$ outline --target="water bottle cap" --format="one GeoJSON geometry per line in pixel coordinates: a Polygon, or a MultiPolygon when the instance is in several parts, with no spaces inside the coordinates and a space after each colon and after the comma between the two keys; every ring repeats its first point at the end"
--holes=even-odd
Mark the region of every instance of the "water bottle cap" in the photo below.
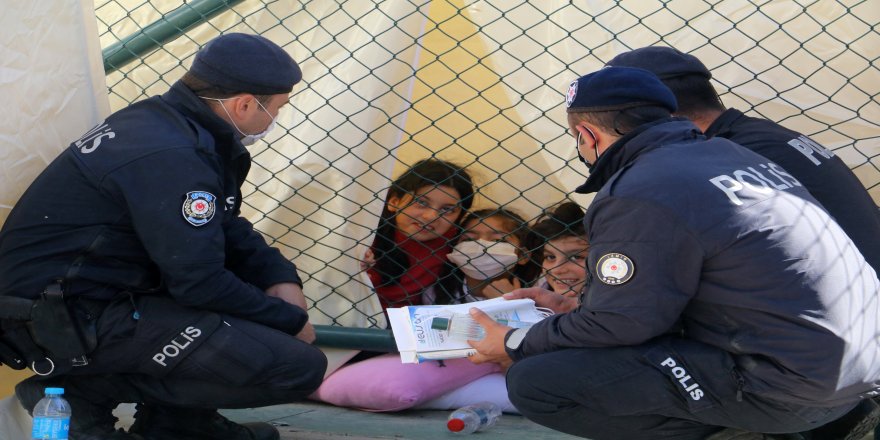
{"type": "Polygon", "coordinates": [[[462,431],[465,427],[465,422],[461,419],[456,418],[454,419],[450,419],[447,423],[447,427],[450,431],[454,432],[458,432],[462,431]]]}
{"type": "Polygon", "coordinates": [[[63,395],[64,393],[64,388],[54,387],[49,387],[45,388],[45,394],[48,395],[63,395]]]}
{"type": "Polygon", "coordinates": [[[433,317],[431,324],[431,328],[434,330],[449,330],[449,318],[433,317]]]}

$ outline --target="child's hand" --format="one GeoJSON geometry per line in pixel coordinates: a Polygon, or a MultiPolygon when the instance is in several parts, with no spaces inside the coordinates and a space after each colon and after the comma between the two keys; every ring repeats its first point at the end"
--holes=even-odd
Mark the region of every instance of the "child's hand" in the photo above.
{"type": "Polygon", "coordinates": [[[360,262],[360,266],[362,271],[368,270],[374,266],[376,262],[374,254],[372,249],[367,249],[364,254],[363,258],[360,262]]]}
{"type": "Polygon", "coordinates": [[[488,285],[484,289],[482,293],[485,298],[490,299],[495,298],[512,291],[521,288],[521,284],[520,280],[514,277],[512,280],[504,278],[494,280],[488,285]]]}

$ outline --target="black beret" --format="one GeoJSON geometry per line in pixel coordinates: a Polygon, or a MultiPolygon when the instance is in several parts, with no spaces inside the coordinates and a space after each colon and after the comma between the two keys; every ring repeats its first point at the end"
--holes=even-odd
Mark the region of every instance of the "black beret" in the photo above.
{"type": "Polygon", "coordinates": [[[233,92],[241,92],[259,95],[271,95],[289,93],[294,85],[301,80],[302,74],[298,65],[285,50],[262,36],[239,33],[230,33],[217,37],[210,41],[196,54],[189,72],[203,81],[233,92]]]}
{"type": "Polygon", "coordinates": [[[657,76],[644,69],[624,67],[606,67],[582,77],[571,83],[566,99],[567,113],[593,112],[621,110],[628,108],[650,105],[664,107],[671,112],[675,112],[677,108],[677,101],[671,90],[661,82],[657,76]]]}
{"type": "Polygon", "coordinates": [[[630,67],[641,68],[652,72],[661,79],[687,75],[698,75],[711,79],[711,73],[703,63],[696,57],[673,48],[658,46],[650,46],[619,54],[607,63],[607,66],[630,67]]]}

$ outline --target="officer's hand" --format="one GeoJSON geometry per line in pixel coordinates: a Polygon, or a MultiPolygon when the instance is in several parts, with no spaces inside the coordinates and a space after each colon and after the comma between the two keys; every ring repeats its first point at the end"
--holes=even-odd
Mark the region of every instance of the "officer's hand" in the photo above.
{"type": "Polygon", "coordinates": [[[484,328],[485,332],[485,337],[479,341],[467,340],[468,344],[478,352],[473,355],[469,356],[469,360],[476,364],[487,362],[494,362],[500,364],[504,371],[512,364],[512,359],[507,355],[504,344],[504,339],[508,331],[512,329],[497,322],[484,312],[476,308],[471,308],[469,312],[474,321],[484,328]]]}
{"type": "Polygon", "coordinates": [[[304,310],[308,310],[308,308],[305,297],[300,286],[294,283],[278,283],[267,288],[266,293],[270,296],[276,297],[281,299],[288,303],[298,306],[304,310]]]}
{"type": "Polygon", "coordinates": [[[575,297],[567,297],[559,294],[552,291],[537,287],[518,289],[503,295],[504,298],[509,300],[527,298],[534,299],[536,306],[547,308],[558,314],[573,311],[578,305],[578,299],[575,297]]]}
{"type": "Polygon", "coordinates": [[[306,322],[304,326],[300,331],[295,337],[300,340],[309,344],[311,344],[315,341],[316,337],[315,330],[313,326],[310,322],[306,322]]]}

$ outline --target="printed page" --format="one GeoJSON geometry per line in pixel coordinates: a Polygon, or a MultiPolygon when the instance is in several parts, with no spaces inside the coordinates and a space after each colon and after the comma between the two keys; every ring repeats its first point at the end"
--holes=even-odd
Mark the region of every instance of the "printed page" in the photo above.
{"type": "Polygon", "coordinates": [[[396,343],[403,363],[413,363],[428,359],[446,359],[464,357],[474,350],[464,341],[450,338],[446,331],[432,329],[431,324],[435,317],[448,318],[455,314],[467,314],[471,308],[479,308],[497,320],[501,319],[532,323],[540,321],[547,314],[536,309],[532,299],[507,300],[499,298],[489,300],[456,305],[409,306],[400,308],[389,308],[388,313],[396,343]]]}

